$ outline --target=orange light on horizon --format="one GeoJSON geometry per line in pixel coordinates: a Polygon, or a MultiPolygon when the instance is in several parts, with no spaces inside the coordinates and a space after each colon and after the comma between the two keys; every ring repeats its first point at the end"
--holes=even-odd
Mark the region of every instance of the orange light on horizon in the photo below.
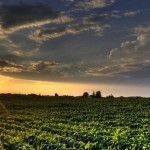
{"type": "Polygon", "coordinates": [[[28,94],[33,93],[37,94],[48,95],[53,95],[56,93],[60,94],[61,95],[73,95],[78,96],[76,95],[81,95],[86,91],[92,94],[93,91],[97,90],[101,90],[108,89],[108,85],[89,84],[81,83],[73,83],[55,82],[37,81],[31,80],[17,79],[9,77],[1,76],[0,74],[0,93],[11,93],[28,94]]]}
{"type": "Polygon", "coordinates": [[[105,83],[98,84],[78,83],[70,83],[58,82],[38,81],[31,80],[19,79],[8,77],[0,75],[0,93],[9,93],[26,94],[30,94],[32,93],[46,95],[53,95],[56,93],[58,93],[60,95],[73,95],[75,96],[84,94],[82,93],[85,92],[89,92],[89,94],[92,94],[93,91],[101,90],[103,96],[106,96],[112,94],[115,96],[149,96],[149,88],[141,86],[127,85],[111,84],[103,84],[105,83]]]}

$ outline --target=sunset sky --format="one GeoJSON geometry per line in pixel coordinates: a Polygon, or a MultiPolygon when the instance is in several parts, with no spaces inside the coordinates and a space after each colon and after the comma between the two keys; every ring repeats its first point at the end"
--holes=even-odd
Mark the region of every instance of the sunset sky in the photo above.
{"type": "Polygon", "coordinates": [[[27,93],[48,94],[52,95],[56,92],[63,95],[80,95],[85,91],[92,93],[93,90],[101,90],[103,95],[107,95],[112,94],[116,96],[150,96],[150,9],[150,0],[0,0],[0,93],[27,93]]]}

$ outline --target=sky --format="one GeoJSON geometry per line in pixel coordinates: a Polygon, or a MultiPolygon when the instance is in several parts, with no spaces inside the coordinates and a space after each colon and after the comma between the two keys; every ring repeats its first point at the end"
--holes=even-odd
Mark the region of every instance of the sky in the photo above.
{"type": "Polygon", "coordinates": [[[94,90],[101,90],[103,95],[113,94],[116,96],[150,96],[149,88],[150,90],[150,6],[150,0],[62,0],[0,0],[0,93],[28,93],[51,94],[57,93],[69,95],[80,95],[85,91],[92,92],[94,90]]]}

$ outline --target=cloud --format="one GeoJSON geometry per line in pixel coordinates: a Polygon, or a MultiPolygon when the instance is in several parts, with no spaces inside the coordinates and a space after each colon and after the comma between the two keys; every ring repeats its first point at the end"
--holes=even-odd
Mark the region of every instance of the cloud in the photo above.
{"type": "Polygon", "coordinates": [[[48,28],[40,29],[36,30],[29,35],[29,39],[33,40],[39,43],[42,43],[43,41],[47,41],[47,40],[56,38],[69,34],[74,35],[78,34],[82,32],[89,31],[93,31],[97,34],[95,35],[102,35],[103,30],[109,27],[110,27],[110,25],[104,24],[98,23],[100,22],[95,22],[87,20],[85,20],[81,23],[69,24],[65,26],[61,27],[53,28],[48,28]]]}
{"type": "Polygon", "coordinates": [[[63,80],[73,81],[75,78],[78,79],[85,76],[83,73],[84,73],[85,68],[85,64],[84,62],[76,63],[67,63],[52,61],[47,61],[43,60],[37,61],[25,61],[16,63],[16,62],[10,60],[2,59],[4,60],[0,61],[0,68],[1,74],[9,76],[18,78],[22,78],[36,80],[45,80],[49,81],[56,80],[62,81],[63,80]]]}
{"type": "MultiPolygon", "coordinates": [[[[62,0],[52,1],[33,0],[29,1],[21,0],[16,0],[12,1],[8,0],[1,0],[6,4],[1,4],[0,9],[0,37],[3,37],[0,40],[0,55],[3,61],[3,68],[1,63],[1,72],[5,73],[6,75],[15,76],[19,78],[35,79],[56,81],[65,79],[75,81],[83,79],[84,80],[99,81],[107,77],[108,78],[122,77],[126,78],[133,77],[142,76],[143,73],[148,75],[150,62],[149,60],[150,56],[149,47],[150,32],[148,28],[143,26],[135,28],[133,40],[124,41],[118,46],[114,46],[119,44],[116,42],[126,38],[127,33],[127,29],[141,21],[142,18],[134,17],[140,13],[143,8],[136,6],[138,7],[129,6],[130,2],[125,2],[126,4],[120,7],[117,0],[62,0]],[[107,58],[106,54],[109,47],[111,49],[107,58]],[[80,61],[85,61],[81,66],[80,61]],[[126,26],[126,30],[120,30],[126,26]],[[134,20],[128,18],[133,16],[134,20]],[[112,24],[112,28],[108,29],[111,25],[108,24],[112,24]],[[104,37],[97,37],[99,36],[103,36],[104,33],[104,37]],[[116,36],[117,41],[114,40],[116,36]],[[105,35],[105,29],[107,30],[105,35]]],[[[144,10],[141,16],[147,17],[145,12],[144,16],[144,10]]]]}
{"type": "Polygon", "coordinates": [[[1,74],[3,71],[3,73],[8,72],[21,72],[25,69],[22,65],[18,65],[13,61],[0,59],[0,70],[1,74]]]}
{"type": "Polygon", "coordinates": [[[6,35],[25,28],[36,27],[52,23],[57,23],[57,24],[61,23],[65,23],[70,21],[71,19],[70,17],[63,14],[64,13],[59,13],[52,10],[47,6],[46,5],[38,4],[34,5],[20,4],[12,5],[4,5],[0,6],[0,37],[2,38],[6,36],[6,35]]]}
{"type": "Polygon", "coordinates": [[[115,10],[113,11],[109,14],[108,12],[107,16],[108,14],[108,17],[112,18],[110,17],[114,18],[119,19],[123,17],[133,17],[139,14],[140,13],[142,12],[140,10],[132,11],[122,12],[115,10]]]}
{"type": "Polygon", "coordinates": [[[3,60],[1,57],[0,62],[0,68],[1,72],[21,72],[19,73],[24,72],[22,73],[27,72],[41,73],[44,72],[52,72],[57,69],[60,68],[60,65],[62,66],[64,65],[59,64],[58,62],[48,61],[24,61],[19,64],[18,64],[14,61],[7,59],[3,58],[3,60]]]}
{"type": "Polygon", "coordinates": [[[39,73],[37,72],[47,71],[51,71],[52,69],[56,69],[57,65],[59,65],[59,63],[50,61],[37,61],[25,62],[20,65],[18,65],[15,61],[3,59],[0,59],[0,66],[1,72],[35,72],[39,73]]]}
{"type": "Polygon", "coordinates": [[[143,11],[139,10],[133,11],[129,11],[123,12],[117,10],[113,10],[113,11],[109,13],[105,13],[107,14],[107,18],[112,18],[121,19],[123,17],[132,17],[136,16],[143,11]]]}
{"type": "Polygon", "coordinates": [[[136,36],[136,40],[130,41],[126,41],[122,43],[121,44],[120,48],[116,48],[111,50],[108,56],[109,60],[108,60],[107,64],[100,68],[92,68],[87,70],[86,73],[86,74],[90,76],[105,77],[136,77],[149,77],[150,69],[150,26],[139,26],[134,29],[134,36],[136,36]]]}
{"type": "Polygon", "coordinates": [[[7,75],[20,78],[25,78],[32,79],[37,78],[43,80],[45,80],[41,77],[46,76],[46,80],[49,80],[57,78],[58,79],[68,78],[71,77],[71,74],[68,74],[67,70],[69,70],[66,68],[70,68],[70,65],[56,62],[52,61],[25,61],[18,64],[16,62],[9,60],[4,59],[0,59],[0,70],[1,74],[6,75],[7,75]],[[30,76],[28,78],[28,75],[32,75],[30,76]]]}
{"type": "Polygon", "coordinates": [[[60,64],[58,62],[46,61],[34,61],[36,62],[31,62],[29,66],[30,66],[29,69],[30,71],[37,72],[48,71],[52,71],[52,69],[54,69],[60,64]]]}
{"type": "Polygon", "coordinates": [[[34,73],[43,74],[47,74],[49,75],[49,79],[47,80],[50,80],[54,78],[60,78],[58,79],[68,78],[72,78],[74,76],[72,72],[75,69],[71,67],[74,67],[70,64],[67,64],[58,62],[50,61],[33,61],[29,63],[28,66],[29,66],[28,71],[34,73]]]}
{"type": "Polygon", "coordinates": [[[85,0],[78,2],[76,5],[77,7],[87,9],[87,10],[90,9],[101,8],[106,7],[114,3],[116,1],[114,0],[85,0]]]}
{"type": "Polygon", "coordinates": [[[96,68],[87,70],[86,73],[87,75],[95,77],[112,78],[121,77],[125,78],[138,77],[146,77],[150,76],[148,75],[150,71],[150,62],[141,62],[139,63],[129,63],[117,64],[105,66],[102,68],[96,68]]]}
{"type": "Polygon", "coordinates": [[[53,11],[48,7],[44,5],[32,5],[23,4],[19,5],[2,5],[1,11],[1,15],[2,27],[7,29],[8,28],[9,28],[26,24],[26,23],[30,23],[38,21],[47,19],[49,18],[54,19],[58,17],[58,13],[57,13],[53,11]]]}
{"type": "Polygon", "coordinates": [[[141,12],[142,11],[138,10],[136,11],[129,11],[124,13],[124,16],[128,17],[132,17],[135,16],[141,12]]]}
{"type": "Polygon", "coordinates": [[[115,62],[116,61],[123,62],[127,60],[131,62],[136,62],[149,60],[150,56],[150,26],[147,27],[141,26],[134,28],[134,35],[136,36],[136,40],[130,41],[126,41],[121,44],[120,48],[113,49],[111,50],[109,55],[109,59],[115,62]]]}
{"type": "Polygon", "coordinates": [[[38,53],[39,52],[40,52],[39,46],[36,44],[37,45],[33,45],[30,47],[28,43],[23,40],[23,42],[24,44],[21,43],[21,41],[18,43],[16,43],[11,40],[7,38],[5,39],[1,39],[0,42],[1,42],[0,47],[1,51],[0,55],[2,56],[3,54],[3,56],[8,55],[12,57],[14,56],[19,57],[29,57],[34,55],[38,53]]]}
{"type": "MultiPolygon", "coordinates": [[[[47,80],[54,80],[58,79],[56,80],[72,79],[74,76],[74,74],[72,73],[74,69],[70,67],[72,66],[69,64],[54,62],[39,61],[39,62],[32,63],[32,73],[33,71],[39,73],[40,75],[44,75],[46,74],[48,75],[47,80]]],[[[40,77],[41,79],[41,76],[40,77]]]]}
{"type": "Polygon", "coordinates": [[[27,57],[32,56],[40,51],[40,50],[37,46],[37,48],[30,50],[26,51],[20,50],[14,50],[10,53],[12,54],[19,57],[24,56],[22,57],[27,57]]]}

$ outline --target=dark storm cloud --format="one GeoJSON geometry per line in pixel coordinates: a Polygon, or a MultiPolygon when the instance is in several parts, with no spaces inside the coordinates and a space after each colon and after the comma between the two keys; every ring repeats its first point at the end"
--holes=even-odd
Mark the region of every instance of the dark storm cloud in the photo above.
{"type": "Polygon", "coordinates": [[[29,76],[25,78],[34,79],[33,77],[35,77],[35,79],[37,75],[38,77],[39,78],[37,79],[42,80],[42,76],[45,76],[46,73],[49,77],[50,78],[55,79],[53,78],[58,78],[58,77],[62,79],[67,77],[67,73],[63,69],[69,66],[65,64],[61,64],[57,62],[47,61],[27,61],[23,63],[17,63],[14,61],[7,59],[9,60],[4,59],[6,60],[1,59],[0,62],[0,70],[1,74],[5,75],[9,75],[13,77],[23,77],[24,79],[24,75],[27,75],[29,76]],[[34,76],[32,77],[30,77],[30,73],[32,75],[34,76]]]}
{"type": "Polygon", "coordinates": [[[2,3],[0,7],[0,42],[1,70],[1,74],[3,74],[19,78],[55,81],[84,81],[89,82],[94,80],[97,81],[114,81],[118,81],[118,77],[122,79],[142,77],[150,72],[149,67],[150,63],[149,59],[150,55],[149,49],[150,45],[150,38],[148,10],[143,11],[146,5],[142,2],[138,0],[127,1],[113,0],[33,0],[29,1],[21,0],[16,0],[12,1],[8,0],[2,0],[2,3]],[[132,29],[143,23],[147,24],[147,26],[138,27],[131,33],[132,29]]]}
{"type": "Polygon", "coordinates": [[[111,50],[108,56],[109,59],[108,64],[107,63],[104,67],[92,69],[87,70],[86,73],[91,76],[108,77],[113,77],[134,78],[138,78],[149,77],[150,69],[150,26],[139,26],[134,29],[134,34],[136,38],[136,40],[122,42],[120,47],[111,50]]]}
{"type": "Polygon", "coordinates": [[[105,78],[114,78],[121,77],[126,79],[133,78],[138,78],[145,77],[145,78],[149,77],[150,67],[150,62],[142,62],[144,63],[140,62],[142,63],[128,63],[124,64],[110,65],[106,66],[102,68],[88,69],[90,70],[86,71],[86,74],[90,76],[100,77],[105,78]]]}
{"type": "Polygon", "coordinates": [[[3,28],[8,28],[22,25],[30,23],[35,23],[33,22],[45,20],[50,18],[53,19],[57,18],[58,17],[58,13],[53,11],[48,7],[47,6],[38,4],[34,5],[21,4],[19,5],[2,5],[0,10],[1,18],[1,24],[3,28]]]}
{"type": "Polygon", "coordinates": [[[2,37],[10,33],[12,33],[18,30],[31,27],[36,27],[41,26],[46,24],[55,23],[60,23],[69,21],[70,19],[69,17],[62,14],[60,12],[54,11],[48,6],[41,4],[33,4],[31,5],[23,3],[24,4],[20,3],[20,4],[9,5],[3,4],[0,6],[0,33],[1,37],[2,37]]]}
{"type": "Polygon", "coordinates": [[[62,80],[69,81],[73,81],[75,76],[79,80],[84,76],[83,74],[85,70],[87,64],[84,62],[77,63],[75,64],[71,64],[59,62],[51,61],[27,61],[23,63],[17,63],[13,61],[4,59],[6,60],[0,60],[0,70],[2,75],[8,75],[12,77],[23,78],[23,79],[42,80],[47,80],[51,81],[52,80],[56,80],[56,79],[60,81],[62,80]]]}
{"type": "Polygon", "coordinates": [[[32,72],[43,74],[49,74],[49,76],[57,77],[66,78],[73,75],[73,70],[77,70],[77,68],[73,68],[73,65],[64,63],[57,62],[51,61],[32,61],[34,62],[30,62],[29,65],[29,71],[32,72]]]}
{"type": "Polygon", "coordinates": [[[38,61],[24,62],[23,64],[19,65],[14,62],[9,60],[4,60],[6,61],[1,60],[0,63],[0,70],[2,75],[8,75],[12,77],[22,78],[24,79],[41,80],[53,80],[57,79],[59,80],[68,79],[72,77],[72,75],[68,73],[68,69],[70,68],[70,65],[67,64],[50,61],[38,61]]]}
{"type": "Polygon", "coordinates": [[[58,62],[44,61],[37,61],[35,62],[31,62],[31,71],[35,71],[39,72],[44,71],[51,71],[53,67],[54,69],[60,64],[58,62]]]}
{"type": "Polygon", "coordinates": [[[12,62],[4,60],[0,60],[0,67],[5,67],[12,66],[16,66],[14,62],[12,62]]]}
{"type": "Polygon", "coordinates": [[[22,70],[26,69],[21,65],[16,64],[14,61],[0,59],[0,71],[3,72],[22,72],[22,70]]]}
{"type": "Polygon", "coordinates": [[[24,57],[29,57],[33,56],[33,55],[38,53],[40,51],[38,47],[37,48],[37,44],[32,44],[34,43],[29,42],[23,38],[19,38],[21,39],[17,42],[14,42],[9,39],[0,39],[0,53],[1,59],[3,56],[4,60],[6,57],[6,59],[11,58],[11,59],[16,61],[20,59],[20,60],[26,58],[24,57]]]}

